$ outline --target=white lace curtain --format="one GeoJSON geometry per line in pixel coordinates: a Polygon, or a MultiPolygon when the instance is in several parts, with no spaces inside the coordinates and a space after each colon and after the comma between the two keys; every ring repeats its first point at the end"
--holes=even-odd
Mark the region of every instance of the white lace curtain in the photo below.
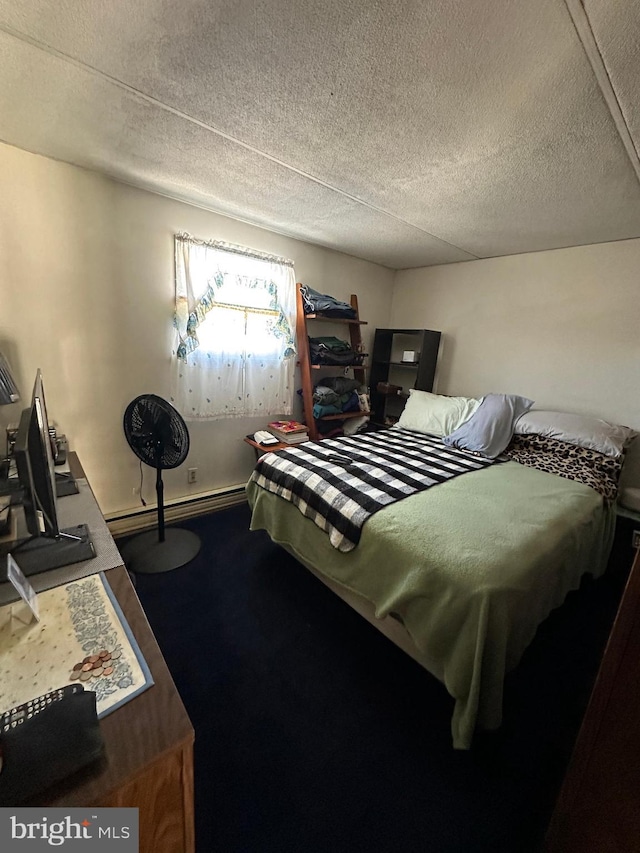
{"type": "Polygon", "coordinates": [[[223,243],[200,241],[181,233],[175,237],[176,293],[175,325],[177,336],[173,362],[173,403],[187,419],[291,415],[293,408],[295,357],[295,280],[292,262],[223,243]]]}

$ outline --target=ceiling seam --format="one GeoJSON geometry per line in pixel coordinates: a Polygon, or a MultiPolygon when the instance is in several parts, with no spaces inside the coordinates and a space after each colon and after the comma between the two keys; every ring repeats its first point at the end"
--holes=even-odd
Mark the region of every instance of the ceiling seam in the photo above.
{"type": "MultiPolygon", "coordinates": [[[[44,155],[36,150],[26,149],[16,145],[0,136],[0,143],[9,146],[36,156],[44,156],[48,159],[58,163],[95,174],[124,186],[139,190],[224,217],[289,239],[293,239],[300,243],[345,255],[356,260],[382,267],[395,273],[399,270],[408,268],[391,266],[386,262],[354,254],[344,249],[337,249],[332,245],[300,236],[289,231],[285,228],[248,219],[237,213],[229,213],[203,201],[197,201],[182,195],[178,192],[172,193],[149,184],[143,180],[137,180],[104,170],[98,171],[95,166],[83,163],[73,164],[52,155],[44,155]]],[[[463,263],[468,261],[443,262],[444,263],[463,263]]],[[[411,269],[420,269],[424,267],[411,267],[411,269]]]]}
{"type": "Polygon", "coordinates": [[[463,252],[474,259],[480,259],[476,255],[392,213],[330,184],[315,176],[289,164],[251,145],[173,107],[136,88],[41,41],[25,34],[0,22],[0,31],[11,37],[15,38],[76,67],[89,72],[158,108],[168,112],[205,130],[262,157],[279,166],[344,197],[362,206],[388,217],[429,237],[453,249],[463,252]]]}
{"type": "Polygon", "coordinates": [[[640,183],[640,156],[633,139],[598,45],[582,0],[565,0],[565,4],[593,71],[616,128],[638,180],[640,183]]]}

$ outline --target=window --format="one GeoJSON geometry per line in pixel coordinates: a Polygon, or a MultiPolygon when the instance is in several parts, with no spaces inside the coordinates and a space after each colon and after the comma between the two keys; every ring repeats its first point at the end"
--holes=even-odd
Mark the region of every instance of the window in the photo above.
{"type": "Polygon", "coordinates": [[[186,418],[216,418],[266,416],[292,413],[295,361],[294,329],[295,325],[295,280],[292,262],[223,243],[199,241],[184,233],[175,237],[176,261],[176,306],[175,321],[177,336],[174,363],[174,393],[172,401],[186,418]]]}

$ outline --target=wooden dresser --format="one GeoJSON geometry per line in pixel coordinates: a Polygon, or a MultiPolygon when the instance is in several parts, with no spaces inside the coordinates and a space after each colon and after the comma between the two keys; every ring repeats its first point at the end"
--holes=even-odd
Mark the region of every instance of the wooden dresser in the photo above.
{"type": "Polygon", "coordinates": [[[544,846],[545,853],[634,853],[640,849],[640,549],[636,554],[573,753],[550,824],[544,846]]]}
{"type": "MultiPolygon", "coordinates": [[[[192,726],[127,572],[121,565],[106,572],[105,576],[119,603],[151,672],[154,685],[99,721],[106,745],[105,758],[28,804],[63,807],[135,807],[139,809],[139,853],[194,853],[194,829],[193,752],[194,734],[192,726]]],[[[76,457],[71,459],[71,469],[76,476],[84,476],[76,457]]]]}
{"type": "Polygon", "coordinates": [[[127,573],[123,567],[107,571],[106,576],[119,602],[152,673],[154,685],[111,714],[103,718],[100,723],[106,745],[105,757],[98,767],[92,766],[84,773],[74,776],[73,784],[61,785],[39,800],[41,805],[67,807],[137,807],[139,811],[139,853],[194,853],[193,764],[193,729],[127,573]]]}

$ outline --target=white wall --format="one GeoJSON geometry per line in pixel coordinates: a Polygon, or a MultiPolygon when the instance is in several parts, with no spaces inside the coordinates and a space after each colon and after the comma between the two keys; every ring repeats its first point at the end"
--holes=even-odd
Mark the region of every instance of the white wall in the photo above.
{"type": "MultiPolygon", "coordinates": [[[[197,236],[235,242],[294,259],[297,279],[343,299],[357,292],[367,342],[377,326],[441,329],[444,336],[436,388],[442,393],[478,395],[492,391],[518,393],[535,398],[537,406],[593,414],[640,429],[640,240],[559,250],[394,273],[379,266],[307,244],[200,209],[116,183],[104,177],[0,144],[0,349],[9,356],[25,398],[29,396],[37,366],[43,369],[50,415],[80,455],[104,513],[118,512],[140,505],[132,493],[139,480],[138,462],[123,438],[121,418],[128,401],[145,391],[169,396],[169,354],[172,342],[173,278],[173,233],[184,230],[197,236]]],[[[263,425],[257,420],[233,420],[190,423],[192,446],[188,464],[198,468],[198,484],[187,487],[185,469],[165,473],[167,499],[245,483],[255,458],[241,437],[263,425]]],[[[17,420],[21,404],[0,408],[0,429],[17,420]]],[[[152,471],[145,469],[145,497],[154,500],[152,471]]]]}
{"type": "MultiPolygon", "coordinates": [[[[376,326],[388,325],[394,274],[385,268],[276,234],[185,204],[123,185],[96,174],[0,144],[0,350],[9,356],[25,400],[29,397],[37,367],[43,369],[49,414],[78,453],[104,513],[115,513],[140,505],[132,490],[139,482],[138,462],[122,435],[122,415],[128,402],[141,393],[169,394],[169,356],[173,339],[172,320],[174,285],[173,234],[185,230],[199,237],[226,240],[293,259],[297,279],[347,301],[351,293],[358,294],[361,317],[369,322],[362,333],[367,342],[376,326]]],[[[191,450],[187,465],[164,475],[166,499],[246,483],[255,461],[253,450],[241,439],[265,424],[260,419],[190,422],[191,450]],[[198,483],[191,487],[186,484],[186,467],[198,467],[198,483]]],[[[18,420],[21,404],[0,408],[0,428],[18,420]]],[[[145,498],[155,500],[153,471],[145,467],[145,498]]]]}
{"type": "MultiPolygon", "coordinates": [[[[440,393],[478,396],[487,393],[517,393],[534,399],[536,407],[589,414],[640,429],[640,239],[396,272],[391,325],[439,329],[444,333],[436,388],[440,393]]],[[[640,448],[635,446],[624,476],[640,481],[640,448]]]]}

